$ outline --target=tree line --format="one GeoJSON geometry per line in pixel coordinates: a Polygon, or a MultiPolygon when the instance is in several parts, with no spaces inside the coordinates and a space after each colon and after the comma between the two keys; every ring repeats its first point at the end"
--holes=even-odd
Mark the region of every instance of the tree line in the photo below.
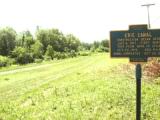
{"type": "Polygon", "coordinates": [[[30,31],[25,31],[18,33],[12,28],[10,27],[0,28],[0,68],[1,66],[5,66],[8,64],[13,64],[11,63],[18,64],[25,64],[35,62],[40,62],[44,60],[62,59],[70,57],[75,57],[78,55],[86,55],[91,52],[101,52],[108,51],[109,49],[109,45],[108,40],[102,40],[101,42],[95,41],[96,42],[90,44],[88,43],[84,43],[80,42],[80,40],[72,34],[69,34],[65,35],[59,30],[54,28],[50,29],[37,29],[34,36],[32,35],[30,31]]]}

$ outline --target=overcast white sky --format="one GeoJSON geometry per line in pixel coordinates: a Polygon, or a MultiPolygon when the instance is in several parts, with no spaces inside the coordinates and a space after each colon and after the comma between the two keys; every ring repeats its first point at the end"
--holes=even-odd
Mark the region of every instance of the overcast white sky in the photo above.
{"type": "Polygon", "coordinates": [[[157,5],[150,7],[151,28],[160,28],[160,0],[0,0],[0,27],[9,26],[13,27],[17,32],[25,30],[30,30],[33,34],[37,25],[43,28],[57,28],[61,31],[66,34],[68,33],[72,33],[80,39],[81,41],[90,42],[107,38],[109,38],[109,31],[114,30],[128,29],[128,25],[133,24],[147,24],[147,7],[141,7],[141,4],[150,3],[154,3],[157,5]]]}

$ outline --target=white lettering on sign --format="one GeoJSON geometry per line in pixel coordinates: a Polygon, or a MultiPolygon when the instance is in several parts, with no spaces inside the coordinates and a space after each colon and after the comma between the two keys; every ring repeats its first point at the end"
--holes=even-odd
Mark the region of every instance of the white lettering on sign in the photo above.
{"type": "Polygon", "coordinates": [[[137,33],[137,37],[144,37],[142,38],[148,37],[152,37],[151,32],[139,32],[141,33],[137,33]]]}
{"type": "MultiPolygon", "coordinates": [[[[136,38],[134,37],[142,38],[148,38],[152,37],[151,32],[141,32],[137,33],[130,32],[126,33],[124,35],[125,38],[136,38]]],[[[147,40],[148,39],[146,39],[146,40],[147,40]]]]}
{"type": "Polygon", "coordinates": [[[134,38],[135,37],[135,33],[125,33],[124,36],[126,38],[134,38]]]}

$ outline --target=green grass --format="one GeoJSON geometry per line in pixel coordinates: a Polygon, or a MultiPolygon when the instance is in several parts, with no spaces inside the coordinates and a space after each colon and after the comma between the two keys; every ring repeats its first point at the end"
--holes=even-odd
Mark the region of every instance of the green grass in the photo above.
{"type": "MultiPolygon", "coordinates": [[[[2,75],[3,69],[0,73],[0,120],[135,120],[135,87],[134,70],[127,72],[119,66],[123,64],[128,64],[128,60],[124,59],[110,59],[108,54],[97,54],[96,55],[79,57],[71,59],[72,58],[53,62],[49,63],[43,63],[41,68],[32,69],[36,65],[30,65],[26,67],[31,69],[23,70],[23,67],[21,65],[21,70],[16,71],[13,73],[7,73],[7,68],[4,70],[6,73],[2,75]]],[[[160,116],[160,86],[156,84],[143,81],[142,86],[142,119],[151,120],[159,120],[160,116]]],[[[11,70],[17,70],[16,66],[15,68],[11,70]]],[[[9,72],[12,68],[8,68],[9,72]]]]}

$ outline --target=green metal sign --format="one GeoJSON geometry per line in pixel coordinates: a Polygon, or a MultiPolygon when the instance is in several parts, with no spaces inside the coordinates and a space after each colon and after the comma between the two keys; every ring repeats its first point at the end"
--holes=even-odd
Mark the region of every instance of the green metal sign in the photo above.
{"type": "Polygon", "coordinates": [[[129,57],[131,62],[143,62],[147,61],[147,58],[150,57],[159,57],[160,55],[160,29],[147,29],[147,25],[136,25],[134,26],[130,26],[130,28],[129,30],[119,31],[111,31],[110,33],[111,57],[129,57]]]}

